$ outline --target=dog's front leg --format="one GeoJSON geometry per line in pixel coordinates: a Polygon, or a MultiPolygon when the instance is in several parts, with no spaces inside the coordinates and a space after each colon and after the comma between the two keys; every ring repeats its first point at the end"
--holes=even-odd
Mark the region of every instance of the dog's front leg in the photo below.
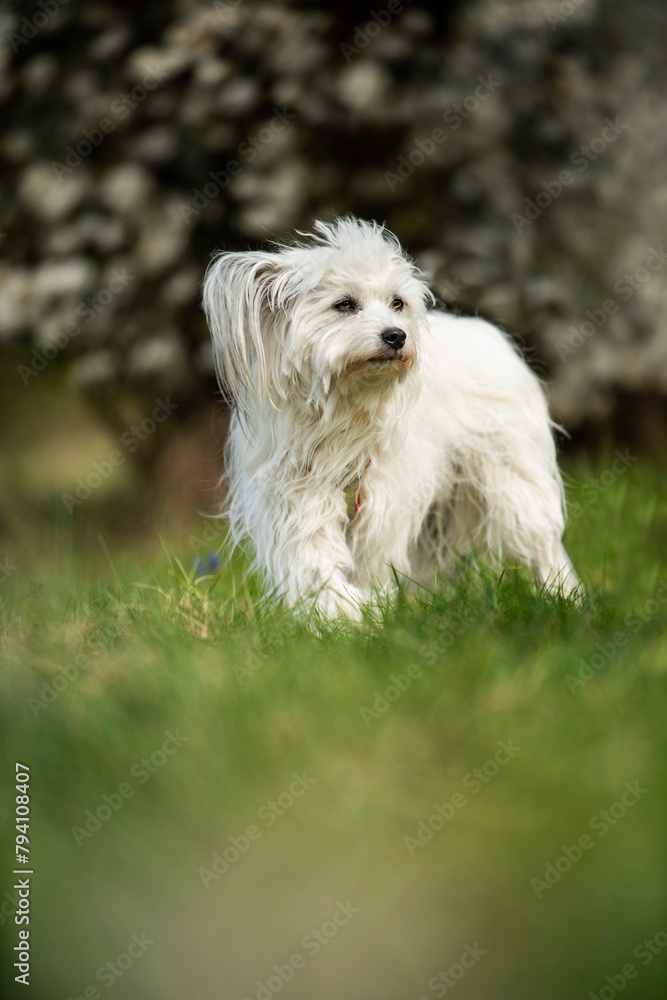
{"type": "Polygon", "coordinates": [[[292,607],[300,608],[308,614],[314,609],[327,619],[345,618],[356,621],[361,621],[364,596],[360,590],[349,582],[348,577],[348,559],[341,558],[337,545],[331,547],[327,536],[319,534],[293,546],[288,546],[285,551],[284,572],[282,576],[286,602],[292,607]]]}
{"type": "Polygon", "coordinates": [[[301,497],[301,502],[287,509],[265,513],[262,535],[262,561],[269,579],[288,605],[310,613],[314,608],[328,619],[345,618],[357,621],[362,619],[362,606],[367,598],[360,589],[349,582],[354,566],[352,555],[345,539],[346,514],[335,501],[310,504],[301,497]]]}

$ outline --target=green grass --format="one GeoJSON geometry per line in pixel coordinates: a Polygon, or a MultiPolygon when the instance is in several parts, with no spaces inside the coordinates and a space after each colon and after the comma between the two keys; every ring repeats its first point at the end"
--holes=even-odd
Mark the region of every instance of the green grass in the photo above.
{"type": "MultiPolygon", "coordinates": [[[[11,787],[15,759],[31,766],[31,812],[33,995],[42,1000],[84,996],[87,986],[130,1000],[233,1000],[277,995],[292,1000],[415,1000],[453,994],[460,1000],[569,1000],[597,995],[630,962],[638,971],[622,990],[624,1000],[665,996],[667,950],[654,955],[640,944],[667,927],[665,828],[667,687],[667,591],[665,467],[642,461],[611,477],[611,456],[594,470],[582,463],[571,469],[574,510],[567,544],[589,590],[584,606],[534,592],[516,572],[479,580],[467,574],[444,596],[403,594],[382,620],[316,635],[274,605],[263,603],[242,568],[194,583],[187,542],[175,538],[141,549],[89,532],[86,522],[29,531],[11,553],[16,568],[3,583],[0,626],[5,691],[0,714],[6,749],[2,780],[11,787]],[[118,978],[95,974],[145,932],[154,943],[118,978]],[[588,850],[547,889],[532,881],[584,836],[588,850]],[[454,986],[432,980],[458,961],[466,944],[485,952],[454,986]],[[119,807],[92,835],[74,834],[107,795],[119,807]],[[448,818],[422,847],[414,841],[437,804],[448,818]],[[297,953],[303,958],[284,987],[259,988],[297,953]],[[637,781],[641,792],[610,825],[600,818],[637,781]],[[233,837],[240,857],[216,877],[213,854],[232,856],[233,837]],[[168,732],[187,738],[170,756],[159,752],[168,732]],[[296,798],[292,774],[315,780],[296,798]],[[311,929],[337,933],[316,949],[311,929]],[[500,742],[521,750],[497,756],[500,742]],[[282,796],[281,815],[265,804],[282,796]],[[341,918],[347,899],[359,913],[341,918]],[[150,774],[141,761],[156,753],[150,774]]],[[[13,826],[9,826],[1,892],[11,888],[13,826]]],[[[17,938],[7,907],[3,911],[6,955],[17,938]]]]}

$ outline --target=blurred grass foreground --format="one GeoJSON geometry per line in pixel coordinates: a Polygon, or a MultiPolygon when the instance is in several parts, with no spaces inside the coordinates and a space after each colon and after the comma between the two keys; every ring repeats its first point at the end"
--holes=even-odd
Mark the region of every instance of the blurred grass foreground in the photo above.
{"type": "MultiPolygon", "coordinates": [[[[584,607],[538,594],[509,570],[500,580],[465,577],[443,595],[404,595],[383,621],[318,637],[260,596],[240,564],[224,571],[206,550],[196,571],[187,537],[201,537],[201,525],[138,545],[90,533],[81,553],[69,527],[36,520],[17,545],[2,576],[1,631],[4,689],[0,723],[11,758],[2,779],[13,781],[13,758],[31,768],[32,994],[43,1000],[113,996],[130,1000],[327,1000],[421,1000],[444,996],[490,1000],[661,998],[667,983],[665,864],[667,600],[665,467],[638,460],[621,468],[611,455],[602,466],[570,466],[572,511],[568,545],[590,592],[584,607]]],[[[13,878],[5,866],[0,909],[8,984],[15,940],[13,878]]]]}

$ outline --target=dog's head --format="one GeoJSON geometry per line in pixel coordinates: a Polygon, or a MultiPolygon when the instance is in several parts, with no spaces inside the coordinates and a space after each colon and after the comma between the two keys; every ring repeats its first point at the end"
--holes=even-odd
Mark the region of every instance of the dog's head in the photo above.
{"type": "Polygon", "coordinates": [[[222,389],[241,410],[247,412],[253,399],[279,406],[281,400],[297,397],[321,404],[335,391],[347,396],[370,391],[403,379],[418,362],[421,330],[430,293],[417,269],[404,254],[397,239],[380,225],[346,217],[330,224],[318,222],[307,242],[277,248],[276,252],[222,253],[210,264],[204,284],[204,306],[212,336],[216,369],[222,389]]]}

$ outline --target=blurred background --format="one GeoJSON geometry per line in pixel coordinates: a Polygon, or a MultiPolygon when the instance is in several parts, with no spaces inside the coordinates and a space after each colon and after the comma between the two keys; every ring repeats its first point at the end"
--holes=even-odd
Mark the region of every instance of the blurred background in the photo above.
{"type": "Polygon", "coordinates": [[[538,372],[549,381],[554,416],[572,435],[568,447],[596,450],[605,439],[656,455],[667,451],[667,309],[664,234],[667,207],[665,77],[666,18],[661,0],[535,0],[331,5],[243,0],[112,3],[47,0],[4,5],[0,16],[3,186],[0,201],[0,367],[4,480],[35,512],[53,511],[53,497],[73,490],[118,447],[122,457],[86,507],[108,520],[131,510],[122,527],[141,533],[159,500],[174,522],[213,506],[226,416],[217,394],[198,289],[211,252],[257,246],[320,218],[348,212],[387,222],[423,267],[440,299],[455,309],[491,317],[515,335],[538,372]],[[169,398],[169,419],[150,422],[154,408],[169,398]],[[123,440],[123,433],[144,421],[144,430],[123,440]]]}

